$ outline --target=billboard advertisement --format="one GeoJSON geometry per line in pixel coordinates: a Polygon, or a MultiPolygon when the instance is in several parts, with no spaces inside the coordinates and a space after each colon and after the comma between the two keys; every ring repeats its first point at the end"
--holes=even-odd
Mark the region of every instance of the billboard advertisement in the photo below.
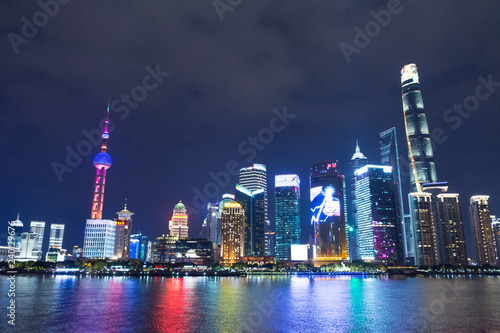
{"type": "Polygon", "coordinates": [[[327,186],[319,186],[311,188],[311,206],[312,216],[311,223],[322,223],[326,222],[329,218],[336,217],[340,217],[341,213],[341,203],[337,196],[337,192],[334,186],[329,185],[327,186]]]}

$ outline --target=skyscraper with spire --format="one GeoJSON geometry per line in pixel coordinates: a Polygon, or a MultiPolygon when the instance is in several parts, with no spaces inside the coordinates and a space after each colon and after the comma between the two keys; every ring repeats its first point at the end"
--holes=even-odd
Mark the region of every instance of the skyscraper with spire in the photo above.
{"type": "Polygon", "coordinates": [[[114,252],[114,257],[121,259],[129,259],[130,244],[132,225],[132,216],[134,213],[130,212],[127,208],[127,199],[125,199],[124,209],[116,213],[118,216],[118,218],[114,220],[116,221],[116,232],[114,252]]]}
{"type": "Polygon", "coordinates": [[[367,165],[367,159],[361,151],[359,145],[358,140],[356,140],[355,152],[352,157],[350,164],[351,168],[350,177],[351,211],[351,215],[348,223],[352,231],[348,233],[350,249],[349,250],[351,260],[359,259],[359,250],[358,232],[357,213],[357,209],[355,187],[355,179],[356,181],[355,171],[367,165]]]}
{"type": "Polygon", "coordinates": [[[401,71],[402,99],[407,140],[411,174],[411,192],[423,192],[421,185],[427,183],[433,183],[437,182],[437,178],[432,145],[425,113],[423,101],[421,93],[417,68],[415,64],[408,64],[403,67],[401,71]]]}
{"type": "Polygon", "coordinates": [[[108,104],[105,123],[105,127],[101,137],[102,137],[101,151],[93,158],[93,163],[97,170],[91,213],[91,218],[86,221],[85,233],[83,251],[83,257],[88,258],[110,258],[114,257],[116,229],[116,221],[110,220],[102,219],[103,202],[106,176],[106,172],[112,164],[111,156],[107,152],[107,142],[109,138],[109,134],[108,130],[109,124],[110,103],[108,100],[108,104]]]}

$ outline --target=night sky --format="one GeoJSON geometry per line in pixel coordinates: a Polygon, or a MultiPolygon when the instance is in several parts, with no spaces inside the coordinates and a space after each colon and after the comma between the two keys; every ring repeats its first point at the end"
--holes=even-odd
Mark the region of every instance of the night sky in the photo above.
{"type": "MultiPolygon", "coordinates": [[[[307,241],[309,220],[308,191],[309,168],[313,163],[338,160],[341,173],[348,174],[356,139],[370,163],[379,164],[378,133],[393,126],[397,127],[400,155],[407,156],[401,98],[400,69],[409,62],[417,65],[430,130],[442,127],[446,139],[434,146],[438,180],[450,182],[450,191],[460,193],[466,230],[469,234],[468,197],[478,194],[489,194],[492,214],[500,214],[500,181],[498,175],[500,134],[500,3],[496,1],[400,1],[327,1],[234,1],[220,0],[218,14],[212,1],[72,1],[63,5],[45,22],[38,2],[1,1],[0,5],[1,39],[0,84],[2,175],[0,221],[13,221],[19,211],[26,228],[32,219],[66,224],[64,247],[82,246],[85,222],[90,216],[95,169],[91,161],[100,148],[89,145],[83,132],[95,130],[105,115],[109,94],[115,103],[110,116],[114,126],[107,146],[114,165],[108,170],[103,218],[114,218],[128,197],[128,208],[135,213],[133,229],[153,238],[168,232],[168,221],[178,200],[195,209],[194,188],[201,190],[212,180],[208,173],[224,171],[229,160],[243,167],[258,162],[268,165],[270,208],[273,204],[274,174],[297,173],[301,179],[303,241],[307,241]],[[290,116],[289,124],[269,138],[270,120],[285,108],[290,116]],[[241,154],[237,147],[249,148],[249,138],[261,132],[266,141],[252,160],[251,152],[241,154]],[[467,118],[446,110],[465,101],[471,104],[467,118]],[[70,168],[66,163],[67,149],[86,151],[70,168]],[[481,77],[495,81],[488,88],[480,88],[482,100],[473,99],[481,77]],[[374,13],[391,9],[382,27],[373,23],[374,13]],[[142,100],[129,106],[119,97],[132,92],[142,100]],[[365,30],[367,23],[372,37],[355,39],[357,29],[365,30]],[[346,59],[340,43],[358,48],[346,59]],[[24,26],[36,20],[42,26],[35,32],[24,26]],[[54,164],[68,166],[59,178],[54,170],[54,164]],[[159,71],[155,79],[143,81],[149,71],[159,71]]],[[[198,236],[202,217],[190,209],[190,236],[198,236]]],[[[221,193],[232,192],[237,179],[233,176],[228,186],[216,189],[221,193]]],[[[410,185],[406,177],[403,183],[405,199],[410,185]]],[[[6,223],[0,240],[5,245],[6,223]]]]}

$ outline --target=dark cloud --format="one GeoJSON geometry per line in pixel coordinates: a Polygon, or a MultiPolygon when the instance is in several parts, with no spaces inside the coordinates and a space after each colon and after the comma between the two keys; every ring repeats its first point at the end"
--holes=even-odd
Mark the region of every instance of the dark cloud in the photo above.
{"type": "MultiPolygon", "coordinates": [[[[115,161],[108,174],[104,209],[105,217],[113,218],[127,197],[135,218],[134,228],[154,237],[165,232],[174,204],[180,199],[192,206],[193,188],[202,188],[210,179],[207,172],[223,170],[228,160],[247,163],[237,150],[238,144],[269,124],[273,109],[286,106],[296,117],[254,160],[268,165],[270,186],[275,173],[297,172],[302,178],[303,229],[307,227],[308,168],[313,163],[324,160],[339,160],[341,170],[346,174],[356,138],[370,162],[379,163],[378,132],[393,126],[397,127],[400,151],[406,155],[400,92],[399,71],[404,64],[415,62],[419,68],[424,101],[431,128],[442,127],[449,138],[435,148],[438,178],[450,181],[452,191],[460,193],[466,215],[467,198],[474,194],[490,194],[492,213],[500,213],[498,165],[500,91],[495,91],[456,131],[442,119],[444,111],[473,94],[480,75],[500,81],[499,58],[500,44],[498,19],[500,7],[497,1],[402,1],[400,13],[391,16],[391,22],[347,63],[339,46],[341,42],[354,44],[355,26],[363,29],[373,18],[371,11],[379,12],[388,8],[385,1],[244,1],[220,20],[210,1],[72,1],[59,8],[59,12],[15,54],[6,35],[10,32],[21,34],[23,16],[31,19],[40,8],[36,2],[2,1],[0,13],[1,23],[0,105],[2,109],[1,148],[4,155],[1,221],[12,220],[19,210],[26,225],[31,219],[67,224],[65,247],[82,244],[85,219],[90,215],[91,195],[95,170],[91,162],[97,148],[59,182],[51,166],[52,161],[64,162],[66,145],[74,148],[84,137],[81,131],[96,128],[105,111],[108,95],[116,98],[142,83],[146,66],[158,66],[171,74],[122,120],[112,114],[116,129],[109,140],[109,152],[115,161]]],[[[199,227],[200,216],[191,215],[193,237],[199,227]]]]}

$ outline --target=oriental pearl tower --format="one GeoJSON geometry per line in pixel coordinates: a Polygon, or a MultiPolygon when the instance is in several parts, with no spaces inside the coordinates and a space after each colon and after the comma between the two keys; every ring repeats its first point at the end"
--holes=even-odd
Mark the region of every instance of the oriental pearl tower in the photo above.
{"type": "Polygon", "coordinates": [[[97,170],[94,193],[92,206],[91,219],[96,220],[102,220],[102,214],[104,194],[106,174],[107,169],[112,166],[112,160],[111,156],[107,152],[107,141],[109,138],[108,128],[109,124],[109,107],[110,103],[108,101],[108,104],[104,130],[102,134],[102,140],[101,151],[94,156],[93,163],[97,170]]]}

